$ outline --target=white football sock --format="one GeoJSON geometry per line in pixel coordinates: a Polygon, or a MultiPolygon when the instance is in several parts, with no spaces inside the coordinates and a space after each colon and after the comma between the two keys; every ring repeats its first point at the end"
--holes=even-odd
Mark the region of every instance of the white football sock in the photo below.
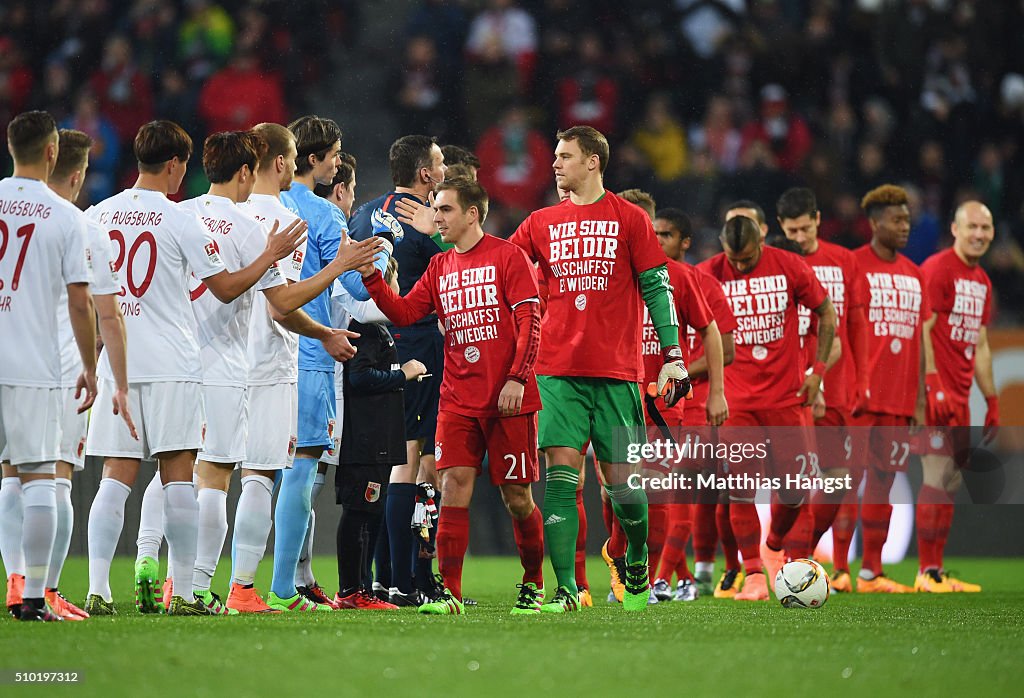
{"type": "Polygon", "coordinates": [[[318,472],[315,477],[311,495],[311,511],[305,539],[296,570],[295,581],[295,586],[310,586],[315,583],[315,577],[312,568],[312,553],[315,530],[315,512],[314,508],[318,497],[324,486],[326,474],[318,472]]]}
{"type": "Polygon", "coordinates": [[[0,552],[7,577],[15,574],[24,575],[25,571],[22,550],[23,510],[23,495],[20,477],[4,477],[0,482],[0,552]]]}
{"type": "Polygon", "coordinates": [[[131,491],[127,485],[111,478],[103,478],[90,509],[88,524],[89,582],[89,594],[97,594],[107,601],[112,599],[109,583],[110,567],[123,526],[125,502],[131,491]]]}
{"type": "Polygon", "coordinates": [[[265,553],[269,534],[272,526],[272,507],[271,503],[273,484],[271,480],[261,476],[247,476],[242,479],[242,490],[237,504],[234,528],[234,564],[233,581],[241,585],[253,585],[258,565],[265,553]]]}
{"type": "Polygon", "coordinates": [[[46,585],[48,589],[57,588],[63,567],[69,550],[74,521],[74,511],[71,499],[72,483],[70,479],[62,478],[56,478],[56,532],[48,570],[46,585]]]}
{"type": "Polygon", "coordinates": [[[40,599],[44,597],[46,578],[53,547],[57,524],[56,505],[56,486],[53,479],[41,479],[23,483],[23,522],[22,548],[25,564],[25,577],[24,598],[40,599]]]}
{"type": "Polygon", "coordinates": [[[193,601],[193,572],[195,568],[198,534],[198,506],[193,484],[189,482],[171,482],[164,486],[165,499],[164,512],[164,528],[169,550],[169,570],[174,582],[174,595],[182,597],[187,603],[193,601]]]}
{"type": "Polygon", "coordinates": [[[163,522],[164,514],[164,491],[158,470],[149,483],[143,495],[137,541],[138,552],[137,561],[147,557],[159,560],[160,547],[164,536],[163,522]]]}
{"type": "Polygon", "coordinates": [[[196,590],[208,590],[211,585],[223,548],[228,529],[226,505],[227,493],[215,488],[206,488],[199,491],[197,498],[198,510],[198,535],[197,552],[193,583],[196,590]]]}
{"type": "Polygon", "coordinates": [[[710,576],[712,574],[714,567],[714,563],[706,561],[696,561],[694,565],[695,574],[699,575],[705,573],[710,576]]]}

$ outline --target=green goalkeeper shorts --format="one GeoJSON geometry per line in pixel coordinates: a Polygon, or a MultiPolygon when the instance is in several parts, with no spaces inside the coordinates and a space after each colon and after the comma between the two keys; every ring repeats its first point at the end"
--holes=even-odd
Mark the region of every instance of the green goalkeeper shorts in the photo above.
{"type": "Polygon", "coordinates": [[[543,407],[539,414],[538,435],[540,448],[557,447],[572,447],[584,453],[588,441],[592,442],[597,458],[604,463],[626,463],[629,443],[644,443],[644,421],[638,384],[632,382],[607,378],[543,376],[537,375],[537,380],[543,407]]]}

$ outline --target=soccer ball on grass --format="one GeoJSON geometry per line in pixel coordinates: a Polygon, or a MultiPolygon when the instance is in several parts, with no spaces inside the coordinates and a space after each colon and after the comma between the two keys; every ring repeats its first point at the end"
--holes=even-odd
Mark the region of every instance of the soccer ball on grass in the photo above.
{"type": "Polygon", "coordinates": [[[828,577],[823,567],[812,559],[796,559],[784,565],[776,576],[774,584],[775,594],[785,608],[821,608],[829,598],[830,588],[828,577]]]}

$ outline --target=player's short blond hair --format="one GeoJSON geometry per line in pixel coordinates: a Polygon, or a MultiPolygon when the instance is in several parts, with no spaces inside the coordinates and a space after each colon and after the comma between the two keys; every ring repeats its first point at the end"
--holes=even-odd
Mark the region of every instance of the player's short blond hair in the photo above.
{"type": "Polygon", "coordinates": [[[448,190],[455,191],[460,205],[464,211],[468,211],[470,207],[477,207],[480,226],[484,223],[488,214],[489,200],[486,190],[477,180],[466,177],[449,178],[446,176],[445,180],[436,187],[437,192],[448,190]]]}
{"type": "Polygon", "coordinates": [[[655,200],[651,194],[638,188],[632,188],[619,192],[617,195],[622,198],[641,207],[653,221],[657,209],[655,200]]]}

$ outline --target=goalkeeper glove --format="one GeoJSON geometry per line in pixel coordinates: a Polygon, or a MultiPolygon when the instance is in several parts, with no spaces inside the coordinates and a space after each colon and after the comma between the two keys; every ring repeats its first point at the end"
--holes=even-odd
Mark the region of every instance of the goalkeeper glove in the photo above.
{"type": "Polygon", "coordinates": [[[938,372],[925,374],[926,386],[926,415],[927,423],[934,426],[947,426],[953,417],[953,409],[938,372]]]}
{"type": "Polygon", "coordinates": [[[659,373],[657,381],[657,393],[662,396],[667,407],[671,407],[684,398],[688,399],[692,397],[692,389],[689,377],[682,358],[680,346],[674,345],[663,348],[662,353],[664,364],[659,373]]]}
{"type": "Polygon", "coordinates": [[[384,249],[389,256],[393,255],[394,246],[404,239],[404,229],[401,223],[391,214],[386,212],[382,209],[377,209],[372,212],[370,220],[373,235],[382,238],[385,242],[384,249]]]}

